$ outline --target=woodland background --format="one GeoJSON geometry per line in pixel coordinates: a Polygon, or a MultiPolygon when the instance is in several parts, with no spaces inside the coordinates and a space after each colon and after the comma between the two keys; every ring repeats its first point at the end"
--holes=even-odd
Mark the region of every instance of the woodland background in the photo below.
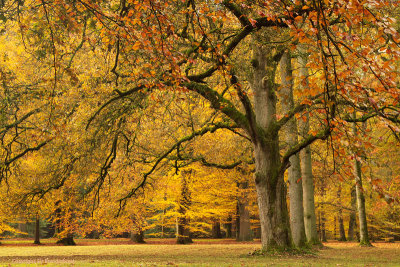
{"type": "Polygon", "coordinates": [[[202,0],[165,1],[147,0],[93,1],[86,0],[18,1],[7,0],[0,3],[0,232],[2,237],[37,237],[56,237],[64,244],[74,244],[73,237],[129,237],[138,242],[144,242],[144,237],[176,237],[178,243],[190,243],[192,238],[233,238],[244,241],[260,238],[264,249],[318,244],[328,239],[357,240],[368,246],[371,240],[400,240],[400,134],[399,43],[400,39],[399,6],[397,1],[319,0],[290,1],[202,0]]]}

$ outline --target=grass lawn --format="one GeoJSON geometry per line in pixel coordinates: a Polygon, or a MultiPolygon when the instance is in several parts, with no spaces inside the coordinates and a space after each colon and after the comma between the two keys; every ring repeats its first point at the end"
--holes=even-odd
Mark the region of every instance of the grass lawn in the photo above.
{"type": "Polygon", "coordinates": [[[375,243],[373,248],[360,247],[355,243],[330,242],[325,244],[326,248],[319,251],[314,255],[304,256],[248,256],[248,253],[260,248],[260,242],[237,243],[232,240],[195,240],[195,244],[187,245],[173,245],[174,240],[167,240],[151,239],[148,244],[140,245],[132,244],[125,239],[100,240],[77,239],[78,246],[68,247],[54,245],[54,240],[44,240],[46,244],[39,246],[31,245],[32,240],[3,240],[0,249],[0,266],[116,266],[400,266],[400,243],[375,243]]]}

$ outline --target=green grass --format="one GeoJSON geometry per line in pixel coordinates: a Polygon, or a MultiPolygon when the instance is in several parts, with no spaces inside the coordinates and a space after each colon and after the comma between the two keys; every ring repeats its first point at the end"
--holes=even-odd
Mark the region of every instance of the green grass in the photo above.
{"type": "Polygon", "coordinates": [[[400,266],[400,243],[377,243],[372,248],[360,247],[355,243],[344,243],[334,242],[325,244],[326,248],[319,251],[314,255],[299,256],[249,256],[248,253],[260,248],[259,242],[241,243],[236,243],[230,240],[217,241],[198,240],[194,245],[156,244],[164,240],[150,240],[154,244],[135,245],[123,239],[117,240],[76,240],[83,245],[72,247],[57,246],[50,244],[55,240],[48,240],[48,244],[41,246],[34,246],[29,244],[33,241],[1,241],[5,245],[0,246],[0,266],[58,266],[400,266]]]}

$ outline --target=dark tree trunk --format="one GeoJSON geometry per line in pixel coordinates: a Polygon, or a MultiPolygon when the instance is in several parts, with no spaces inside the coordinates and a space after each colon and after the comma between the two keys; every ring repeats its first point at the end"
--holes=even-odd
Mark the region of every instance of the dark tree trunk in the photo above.
{"type": "Polygon", "coordinates": [[[226,230],[226,237],[228,238],[232,238],[232,216],[229,215],[227,222],[227,223],[224,224],[224,226],[226,230]]]}
{"type": "MultiPolygon", "coordinates": [[[[342,208],[339,208],[338,214],[339,230],[339,241],[346,241],[346,237],[345,232],[343,220],[342,208]]],[[[337,194],[337,198],[340,199],[341,199],[341,187],[339,187],[337,194]]]]}
{"type": "Polygon", "coordinates": [[[346,241],[345,228],[344,229],[343,217],[340,211],[339,218],[339,241],[346,241]]]}
{"type": "Polygon", "coordinates": [[[239,201],[237,201],[236,209],[235,224],[235,237],[238,241],[239,238],[240,228],[240,222],[239,205],[239,201]]]}
{"type": "Polygon", "coordinates": [[[322,217],[322,237],[321,241],[323,242],[327,242],[326,233],[325,223],[325,219],[326,218],[322,217]]]}
{"type": "Polygon", "coordinates": [[[41,244],[40,239],[40,220],[38,215],[37,214],[35,221],[35,237],[34,244],[40,245],[41,244]]]}
{"type": "Polygon", "coordinates": [[[335,215],[334,217],[334,221],[333,219],[334,224],[334,228],[333,239],[336,240],[337,234],[337,230],[336,223],[337,219],[335,215]]]}
{"type": "Polygon", "coordinates": [[[136,243],[142,244],[146,243],[144,239],[144,232],[141,230],[139,230],[139,231],[131,233],[131,238],[130,236],[131,241],[135,242],[136,243]]]}
{"type": "Polygon", "coordinates": [[[212,237],[214,238],[218,238],[216,239],[222,238],[221,228],[220,226],[220,222],[216,220],[217,221],[213,221],[212,230],[212,237]]]}
{"type": "Polygon", "coordinates": [[[94,230],[92,231],[86,235],[86,238],[95,239],[100,239],[100,234],[98,230],[94,230]]]}
{"type": "Polygon", "coordinates": [[[192,240],[190,231],[187,219],[184,217],[182,217],[178,219],[177,230],[177,244],[188,244],[193,243],[193,240],[192,240]]]}
{"type": "MultiPolygon", "coordinates": [[[[322,210],[319,213],[319,229],[320,241],[322,242],[326,242],[327,240],[326,236],[325,223],[326,220],[324,216],[324,211],[322,210]]],[[[321,210],[322,208],[323,210],[323,205],[321,205],[321,210]]]]}
{"type": "Polygon", "coordinates": [[[355,239],[356,218],[356,208],[357,210],[356,201],[356,193],[355,186],[353,186],[351,190],[351,206],[352,210],[350,214],[349,221],[348,236],[348,240],[350,241],[354,241],[355,239]]]}
{"type": "Polygon", "coordinates": [[[73,234],[68,234],[66,237],[62,238],[55,243],[60,244],[68,246],[75,246],[76,244],[73,238],[73,234]]]}

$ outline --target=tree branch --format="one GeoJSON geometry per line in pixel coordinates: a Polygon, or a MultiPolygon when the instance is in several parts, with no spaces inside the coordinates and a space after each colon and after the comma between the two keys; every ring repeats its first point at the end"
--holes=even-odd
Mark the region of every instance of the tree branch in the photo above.
{"type": "Polygon", "coordinates": [[[315,141],[318,140],[323,140],[327,138],[330,134],[331,133],[331,129],[327,127],[323,130],[322,130],[315,135],[309,135],[300,142],[290,148],[284,155],[282,159],[282,163],[281,165],[280,172],[284,172],[289,166],[289,160],[291,156],[299,152],[315,141]]]}
{"type": "Polygon", "coordinates": [[[221,123],[217,123],[211,126],[205,127],[197,131],[195,131],[191,134],[180,139],[165,152],[161,155],[158,158],[153,165],[150,170],[143,174],[143,178],[139,185],[134,188],[124,197],[119,200],[120,204],[120,212],[124,205],[125,207],[126,200],[132,197],[139,189],[144,187],[146,183],[148,178],[156,169],[160,163],[170,155],[173,151],[177,149],[177,147],[186,142],[210,132],[214,132],[219,129],[224,129],[235,128],[238,127],[232,124],[221,123]]]}

